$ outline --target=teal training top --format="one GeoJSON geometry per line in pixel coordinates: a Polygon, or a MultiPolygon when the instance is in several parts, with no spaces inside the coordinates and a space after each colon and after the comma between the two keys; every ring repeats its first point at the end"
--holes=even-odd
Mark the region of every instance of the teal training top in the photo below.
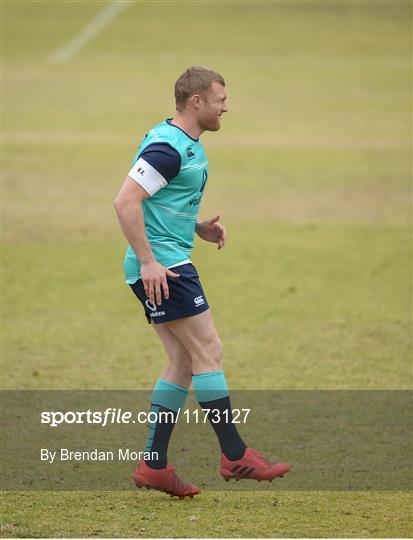
{"type": "MultiPolygon", "coordinates": [[[[141,203],[144,218],[146,234],[156,260],[167,268],[188,260],[191,254],[199,208],[208,176],[208,161],[200,140],[192,138],[177,126],[172,125],[168,119],[155,126],[144,137],[134,158],[129,176],[142,185],[151,196],[141,203]],[[150,144],[152,149],[158,147],[153,143],[162,143],[163,148],[171,147],[171,151],[180,155],[179,172],[171,178],[163,176],[158,170],[145,160],[145,150],[150,144]]],[[[129,244],[124,259],[124,270],[127,283],[134,284],[140,277],[140,261],[129,244]]]]}

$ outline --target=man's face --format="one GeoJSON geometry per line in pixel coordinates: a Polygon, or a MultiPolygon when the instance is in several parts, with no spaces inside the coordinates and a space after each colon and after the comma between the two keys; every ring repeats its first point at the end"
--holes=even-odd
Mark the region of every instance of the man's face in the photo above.
{"type": "Polygon", "coordinates": [[[209,90],[204,94],[200,96],[198,113],[197,116],[198,123],[203,130],[208,131],[217,131],[220,127],[220,117],[223,113],[228,111],[227,102],[226,103],[227,96],[225,87],[217,82],[213,82],[209,90]]]}

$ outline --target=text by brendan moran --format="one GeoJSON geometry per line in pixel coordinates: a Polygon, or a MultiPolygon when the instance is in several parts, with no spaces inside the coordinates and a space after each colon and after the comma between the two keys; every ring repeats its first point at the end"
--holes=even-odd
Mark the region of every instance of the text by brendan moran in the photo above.
{"type": "Polygon", "coordinates": [[[71,450],[64,448],[53,450],[43,448],[40,451],[40,460],[47,463],[52,464],[58,461],[64,462],[77,461],[128,461],[149,460],[158,460],[158,452],[149,452],[137,451],[126,448],[124,449],[120,448],[114,451],[100,450],[97,448],[90,450],[71,450]]]}

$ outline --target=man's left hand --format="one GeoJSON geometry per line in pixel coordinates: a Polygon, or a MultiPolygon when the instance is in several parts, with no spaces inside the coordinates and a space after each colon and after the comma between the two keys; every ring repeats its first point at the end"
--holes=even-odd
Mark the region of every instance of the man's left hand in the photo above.
{"type": "Polygon", "coordinates": [[[219,215],[215,217],[196,224],[196,230],[197,234],[204,240],[218,244],[218,249],[224,248],[227,235],[226,230],[224,226],[220,223],[218,223],[220,217],[219,215]]]}

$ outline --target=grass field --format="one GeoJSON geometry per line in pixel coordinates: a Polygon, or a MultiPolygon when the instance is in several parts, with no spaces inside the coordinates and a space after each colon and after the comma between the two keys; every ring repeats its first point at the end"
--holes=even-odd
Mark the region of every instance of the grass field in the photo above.
{"type": "MultiPolygon", "coordinates": [[[[113,209],[113,201],[140,140],[149,127],[174,113],[173,82],[189,64],[208,65],[225,75],[230,111],[223,119],[221,132],[202,136],[210,164],[210,178],[201,213],[202,218],[220,213],[230,235],[224,251],[197,242],[193,254],[225,348],[224,368],[232,389],[411,389],[411,21],[411,3],[399,1],[387,2],[132,2],[98,36],[65,63],[52,63],[49,55],[66,44],[106,5],[102,2],[26,2],[2,0],[3,60],[3,389],[151,389],[165,362],[163,350],[123,281],[122,262],[125,245],[113,209]]],[[[410,537],[413,533],[409,520],[410,494],[399,492],[282,492],[280,483],[267,493],[204,492],[197,500],[179,502],[155,493],[8,492],[3,494],[3,537],[159,537],[170,536],[203,537],[410,537]]]]}

